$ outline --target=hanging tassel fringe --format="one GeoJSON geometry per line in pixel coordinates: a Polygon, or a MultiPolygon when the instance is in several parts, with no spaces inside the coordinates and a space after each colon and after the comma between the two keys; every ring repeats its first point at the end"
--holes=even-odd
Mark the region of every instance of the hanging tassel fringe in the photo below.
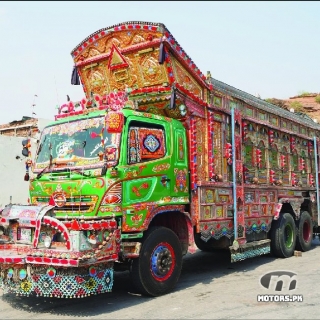
{"type": "Polygon", "coordinates": [[[160,44],[159,52],[159,56],[158,60],[159,64],[163,64],[165,60],[165,53],[164,44],[162,41],[160,44]]]}
{"type": "Polygon", "coordinates": [[[74,65],[71,78],[71,84],[74,85],[80,85],[80,81],[79,76],[77,69],[76,65],[75,67],[74,65]]]}
{"type": "Polygon", "coordinates": [[[170,104],[169,108],[170,110],[175,109],[176,105],[175,101],[176,99],[176,95],[175,88],[173,88],[172,91],[171,95],[170,104]]]}

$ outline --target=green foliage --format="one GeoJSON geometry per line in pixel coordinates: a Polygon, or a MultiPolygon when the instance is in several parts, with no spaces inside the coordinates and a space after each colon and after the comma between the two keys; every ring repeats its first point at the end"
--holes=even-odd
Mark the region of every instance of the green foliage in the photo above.
{"type": "Polygon", "coordinates": [[[320,95],[317,95],[315,98],[315,102],[319,104],[320,104],[320,95]]]}
{"type": "Polygon", "coordinates": [[[304,97],[304,96],[308,96],[312,93],[305,91],[300,91],[299,94],[299,96],[304,97]]]}
{"type": "Polygon", "coordinates": [[[290,102],[290,108],[292,108],[296,111],[294,112],[304,112],[304,108],[301,102],[297,101],[294,101],[290,102]]]}
{"type": "Polygon", "coordinates": [[[271,98],[267,98],[263,100],[265,100],[265,101],[274,105],[276,105],[282,108],[285,108],[286,102],[287,101],[279,99],[271,98]]]}

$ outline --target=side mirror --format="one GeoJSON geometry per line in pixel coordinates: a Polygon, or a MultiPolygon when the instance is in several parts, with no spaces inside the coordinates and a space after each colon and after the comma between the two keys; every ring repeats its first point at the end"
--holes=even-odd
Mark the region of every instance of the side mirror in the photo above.
{"type": "Polygon", "coordinates": [[[28,157],[29,153],[29,152],[27,148],[23,148],[22,153],[23,156],[28,157]]]}
{"type": "Polygon", "coordinates": [[[28,157],[30,153],[30,150],[29,150],[31,146],[30,141],[29,139],[26,139],[22,141],[22,147],[23,145],[22,154],[23,156],[28,157]]]}

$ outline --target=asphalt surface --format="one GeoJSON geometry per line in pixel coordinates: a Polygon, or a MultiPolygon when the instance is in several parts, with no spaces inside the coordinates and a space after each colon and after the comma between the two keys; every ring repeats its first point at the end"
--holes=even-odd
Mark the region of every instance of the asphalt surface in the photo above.
{"type": "Polygon", "coordinates": [[[319,302],[320,294],[318,289],[320,282],[320,242],[316,238],[310,251],[303,253],[301,257],[294,256],[286,259],[277,259],[267,255],[257,257],[234,263],[230,263],[230,254],[226,252],[221,254],[197,252],[184,258],[182,273],[180,279],[174,292],[157,298],[144,297],[136,293],[132,287],[128,272],[115,272],[115,278],[113,292],[81,299],[59,299],[55,298],[19,297],[9,294],[0,293],[0,319],[80,319],[84,318],[97,319],[316,319],[320,318],[319,302]],[[296,274],[297,285],[295,290],[281,292],[281,294],[299,295],[303,297],[303,302],[257,302],[257,295],[276,293],[263,287],[260,282],[261,277],[267,273],[280,270],[292,272],[296,274]]]}

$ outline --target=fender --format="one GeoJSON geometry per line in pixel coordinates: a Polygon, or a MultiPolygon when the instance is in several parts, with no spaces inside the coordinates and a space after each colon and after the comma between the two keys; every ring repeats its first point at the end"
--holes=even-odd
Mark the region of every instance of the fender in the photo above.
{"type": "Polygon", "coordinates": [[[274,214],[274,220],[278,220],[282,207],[284,203],[289,203],[291,206],[294,212],[296,219],[299,219],[300,215],[300,210],[301,206],[304,201],[304,198],[302,197],[297,197],[293,198],[283,198],[279,199],[279,201],[277,205],[276,210],[274,214]]]}

